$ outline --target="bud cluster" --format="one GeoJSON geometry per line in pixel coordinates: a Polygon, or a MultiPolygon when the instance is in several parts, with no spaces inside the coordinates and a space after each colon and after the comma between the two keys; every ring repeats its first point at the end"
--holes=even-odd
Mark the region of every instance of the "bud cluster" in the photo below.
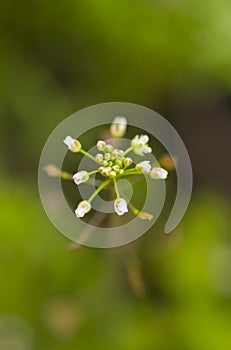
{"type": "Polygon", "coordinates": [[[113,148],[113,146],[101,140],[97,142],[97,149],[104,153],[97,153],[95,157],[95,160],[101,165],[98,169],[99,173],[103,176],[105,177],[114,178],[118,175],[122,175],[124,173],[125,169],[129,167],[133,162],[131,158],[127,157],[125,157],[125,153],[124,151],[119,149],[113,148]]]}

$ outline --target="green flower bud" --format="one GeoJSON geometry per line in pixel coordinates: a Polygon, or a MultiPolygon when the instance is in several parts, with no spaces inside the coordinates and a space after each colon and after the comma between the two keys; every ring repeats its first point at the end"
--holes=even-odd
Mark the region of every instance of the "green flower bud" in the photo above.
{"type": "Polygon", "coordinates": [[[107,152],[112,153],[114,149],[112,145],[108,144],[107,144],[104,151],[107,152]]]}
{"type": "Polygon", "coordinates": [[[130,166],[133,162],[134,161],[130,158],[128,157],[123,160],[124,164],[126,167],[130,166]]]}
{"type": "Polygon", "coordinates": [[[103,160],[103,154],[96,154],[95,156],[95,160],[99,163],[101,163],[103,160]]]}
{"type": "Polygon", "coordinates": [[[97,143],[97,147],[99,151],[104,151],[107,145],[106,146],[106,142],[99,140],[97,143]]]}
{"type": "Polygon", "coordinates": [[[123,162],[121,158],[117,158],[115,161],[116,165],[118,165],[120,168],[122,166],[123,162]]]}
{"type": "Polygon", "coordinates": [[[116,166],[113,166],[113,171],[114,169],[117,173],[120,169],[118,165],[114,165],[116,166]]]}
{"type": "Polygon", "coordinates": [[[116,177],[116,172],[115,171],[111,171],[110,174],[110,178],[112,178],[116,177]]]}
{"type": "Polygon", "coordinates": [[[106,160],[110,160],[111,158],[111,154],[110,153],[106,153],[105,152],[104,157],[106,160]]]}

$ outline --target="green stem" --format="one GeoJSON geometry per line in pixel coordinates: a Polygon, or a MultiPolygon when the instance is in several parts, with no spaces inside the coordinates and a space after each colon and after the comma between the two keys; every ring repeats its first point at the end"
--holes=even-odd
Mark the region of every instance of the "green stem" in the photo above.
{"type": "Polygon", "coordinates": [[[104,181],[95,191],[90,197],[88,200],[88,201],[90,204],[95,197],[96,197],[98,193],[102,191],[111,181],[112,180],[106,180],[108,181],[104,181]]]}
{"type": "Polygon", "coordinates": [[[72,180],[72,177],[73,175],[64,171],[61,171],[61,178],[67,180],[72,180]]]}
{"type": "Polygon", "coordinates": [[[113,178],[114,185],[117,198],[118,200],[120,197],[120,196],[117,183],[115,178],[113,178]]]}
{"type": "Polygon", "coordinates": [[[81,148],[80,153],[81,153],[89,158],[98,164],[99,164],[94,157],[95,156],[93,156],[84,150],[82,149],[81,148]]]}
{"type": "Polygon", "coordinates": [[[140,171],[135,168],[130,168],[132,169],[127,169],[126,172],[131,172],[132,170],[132,172],[136,171],[140,171]]]}
{"type": "Polygon", "coordinates": [[[134,149],[131,147],[129,147],[124,153],[124,157],[126,155],[134,149]]]}
{"type": "Polygon", "coordinates": [[[142,172],[134,171],[132,172],[124,172],[123,174],[119,175],[116,176],[119,177],[134,175],[142,175],[143,173],[142,172]]]}
{"type": "Polygon", "coordinates": [[[98,169],[90,172],[88,172],[88,174],[89,176],[98,172],[99,170],[98,169]]]}
{"type": "Polygon", "coordinates": [[[140,210],[134,207],[134,205],[130,202],[128,205],[130,209],[131,209],[134,214],[134,215],[138,215],[140,212],[140,210]]]}

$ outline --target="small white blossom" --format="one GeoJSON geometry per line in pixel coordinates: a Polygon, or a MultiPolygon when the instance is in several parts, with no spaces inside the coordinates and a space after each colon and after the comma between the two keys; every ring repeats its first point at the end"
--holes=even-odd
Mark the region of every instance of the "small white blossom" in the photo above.
{"type": "Polygon", "coordinates": [[[151,169],[151,166],[150,161],[143,161],[141,162],[136,165],[136,169],[143,172],[144,173],[149,173],[151,169]]]}
{"type": "Polygon", "coordinates": [[[74,174],[73,177],[74,182],[78,185],[82,183],[87,182],[89,178],[89,175],[87,171],[83,170],[81,171],[80,171],[74,174]]]}
{"type": "Polygon", "coordinates": [[[150,175],[153,179],[166,179],[168,175],[168,172],[164,169],[160,167],[155,167],[151,170],[150,175]]]}
{"type": "Polygon", "coordinates": [[[114,118],[113,122],[110,127],[110,132],[112,136],[116,138],[123,137],[126,132],[127,126],[127,122],[126,118],[122,116],[119,116],[114,118]]]}
{"type": "Polygon", "coordinates": [[[128,212],[127,201],[125,199],[121,198],[117,198],[114,202],[114,208],[116,213],[120,216],[121,216],[128,212]]]}
{"type": "Polygon", "coordinates": [[[78,205],[77,210],[76,208],[75,213],[78,218],[81,217],[81,218],[85,216],[85,214],[87,214],[91,209],[91,204],[85,200],[86,201],[81,201],[78,205]]]}
{"type": "Polygon", "coordinates": [[[152,152],[151,146],[150,148],[148,145],[149,137],[146,135],[137,135],[132,139],[131,144],[134,153],[140,156],[144,156],[144,154],[147,154],[152,152]]]}
{"type": "Polygon", "coordinates": [[[77,140],[73,138],[70,136],[66,136],[66,137],[63,141],[68,147],[70,151],[74,152],[78,152],[80,151],[82,146],[81,147],[81,143],[77,140]]]}

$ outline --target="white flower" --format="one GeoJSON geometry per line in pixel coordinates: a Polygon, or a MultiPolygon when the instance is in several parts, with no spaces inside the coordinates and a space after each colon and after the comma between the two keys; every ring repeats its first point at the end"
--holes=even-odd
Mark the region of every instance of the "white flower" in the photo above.
{"type": "Polygon", "coordinates": [[[134,153],[140,156],[142,156],[145,154],[151,153],[152,151],[151,147],[148,146],[149,137],[146,135],[137,135],[132,139],[131,144],[134,153]]]}
{"type": "Polygon", "coordinates": [[[149,173],[151,169],[151,166],[150,161],[143,161],[141,162],[136,165],[136,169],[143,172],[144,173],[149,173]]]}
{"type": "Polygon", "coordinates": [[[151,170],[150,175],[153,179],[166,179],[168,175],[168,172],[164,169],[160,167],[155,167],[151,170]]]}
{"type": "Polygon", "coordinates": [[[86,213],[87,214],[91,209],[91,204],[88,202],[84,200],[85,201],[81,201],[78,205],[77,209],[75,211],[76,216],[79,217],[84,217],[86,213]]]}
{"type": "Polygon", "coordinates": [[[74,174],[73,177],[74,182],[78,185],[82,183],[87,182],[89,178],[89,175],[87,171],[81,170],[83,171],[80,171],[74,174]]]}
{"type": "Polygon", "coordinates": [[[66,137],[63,141],[68,147],[70,151],[75,152],[79,152],[82,146],[81,146],[80,142],[70,136],[66,136],[66,137]]]}
{"type": "Polygon", "coordinates": [[[127,125],[127,121],[125,117],[121,116],[118,116],[114,118],[113,122],[110,127],[110,132],[113,137],[118,138],[124,136],[125,132],[126,134],[127,125]]]}
{"type": "Polygon", "coordinates": [[[121,216],[128,212],[127,202],[126,200],[122,198],[119,198],[115,200],[114,205],[115,212],[120,216],[121,216]]]}

